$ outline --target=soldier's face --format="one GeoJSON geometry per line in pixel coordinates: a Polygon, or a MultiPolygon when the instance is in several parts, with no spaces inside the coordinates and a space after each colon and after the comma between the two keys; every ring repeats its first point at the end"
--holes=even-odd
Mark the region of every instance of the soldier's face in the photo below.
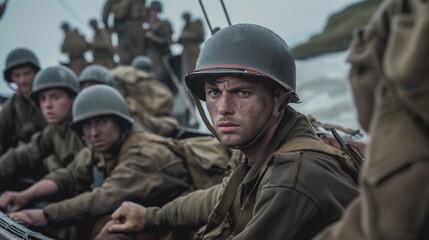
{"type": "Polygon", "coordinates": [[[17,85],[19,93],[26,97],[29,97],[31,93],[32,89],[32,85],[36,72],[32,67],[28,66],[24,66],[22,67],[18,67],[12,70],[11,75],[11,80],[17,85]]]}
{"type": "Polygon", "coordinates": [[[42,91],[39,95],[39,103],[42,110],[44,116],[48,123],[56,124],[60,124],[64,123],[71,112],[71,109],[73,104],[74,98],[69,96],[65,90],[59,89],[49,89],[42,91]]]}
{"type": "Polygon", "coordinates": [[[214,82],[206,82],[205,87],[207,109],[210,115],[212,122],[220,141],[227,147],[239,146],[248,143],[264,127],[271,117],[273,110],[273,97],[269,90],[258,81],[245,79],[240,77],[232,76],[227,76],[216,79],[214,82]]]}
{"type": "Polygon", "coordinates": [[[120,127],[116,121],[111,117],[105,116],[93,118],[84,122],[82,128],[84,136],[88,139],[90,143],[93,150],[97,152],[106,152],[119,140],[121,133],[120,127]]]}

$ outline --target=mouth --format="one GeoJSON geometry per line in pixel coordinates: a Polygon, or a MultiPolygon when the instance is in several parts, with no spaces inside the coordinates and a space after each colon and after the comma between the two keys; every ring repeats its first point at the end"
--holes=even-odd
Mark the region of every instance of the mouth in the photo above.
{"type": "Polygon", "coordinates": [[[231,122],[220,122],[217,126],[218,131],[221,133],[233,133],[237,131],[239,127],[239,125],[231,122]]]}

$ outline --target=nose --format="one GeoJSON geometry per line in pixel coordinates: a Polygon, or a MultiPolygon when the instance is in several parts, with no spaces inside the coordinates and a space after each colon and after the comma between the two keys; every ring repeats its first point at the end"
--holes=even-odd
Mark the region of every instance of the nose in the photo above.
{"type": "Polygon", "coordinates": [[[52,108],[52,102],[50,98],[47,98],[40,100],[40,104],[42,108],[48,109],[52,108]]]}
{"type": "Polygon", "coordinates": [[[226,115],[233,114],[234,112],[234,102],[232,98],[229,93],[224,93],[219,97],[218,106],[218,110],[221,115],[226,115]]]}

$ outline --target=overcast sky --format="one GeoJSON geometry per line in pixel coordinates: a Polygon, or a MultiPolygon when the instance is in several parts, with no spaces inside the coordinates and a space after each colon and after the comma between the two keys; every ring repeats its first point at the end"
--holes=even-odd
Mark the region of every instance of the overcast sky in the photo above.
{"type": "MultiPolygon", "coordinates": [[[[63,37],[60,27],[61,22],[68,21],[85,35],[88,40],[92,38],[92,33],[87,24],[89,18],[94,17],[100,18],[103,5],[106,0],[9,0],[7,8],[3,16],[0,20],[0,70],[4,70],[6,55],[13,49],[19,47],[26,47],[32,49],[39,57],[42,67],[54,65],[61,61],[66,61],[66,57],[60,53],[59,47],[63,37]]],[[[291,47],[306,40],[312,35],[321,31],[325,24],[329,15],[341,10],[348,5],[360,0],[266,0],[262,1],[254,0],[224,0],[232,23],[253,23],[265,26],[277,32],[291,47]]],[[[181,30],[183,23],[181,19],[182,13],[187,10],[191,11],[195,17],[204,18],[198,0],[162,0],[164,11],[161,16],[170,20],[173,25],[174,37],[177,37],[181,30]]],[[[216,0],[203,0],[212,25],[223,27],[228,26],[220,3],[220,1],[216,0]]],[[[174,47],[175,52],[179,52],[181,47],[174,47]]],[[[210,35],[207,29],[207,37],[210,35]]],[[[147,1],[148,5],[152,1],[147,1]]]]}

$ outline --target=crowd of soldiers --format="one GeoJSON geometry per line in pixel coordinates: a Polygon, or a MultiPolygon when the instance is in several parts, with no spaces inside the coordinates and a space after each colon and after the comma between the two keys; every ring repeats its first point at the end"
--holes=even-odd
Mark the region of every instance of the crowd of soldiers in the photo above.
{"type": "MultiPolygon", "coordinates": [[[[163,9],[158,1],[152,1],[149,12],[144,11],[144,1],[107,0],[103,17],[115,8],[115,32],[141,25],[141,19],[148,16],[150,27],[142,34],[134,32],[136,39],[143,36],[148,55],[129,56],[127,52],[117,52],[130,62],[113,69],[97,64],[86,66],[77,74],[69,67],[60,65],[42,68],[36,55],[27,48],[13,49],[7,56],[3,79],[17,85],[17,92],[3,106],[0,115],[0,208],[11,218],[56,239],[193,239],[238,239],[429,239],[429,184],[427,170],[429,166],[428,132],[429,126],[427,83],[428,30],[429,23],[427,3],[420,0],[385,0],[366,27],[357,31],[349,53],[350,79],[361,125],[372,137],[361,174],[347,151],[330,146],[322,141],[307,117],[289,105],[300,101],[296,86],[296,71],[294,57],[285,41],[271,30],[255,24],[237,24],[220,29],[207,40],[201,52],[187,43],[200,43],[202,38],[194,39],[185,30],[190,28],[187,23],[179,40],[190,53],[199,53],[195,67],[186,69],[185,83],[203,121],[212,135],[192,133],[180,135],[181,125],[169,115],[172,105],[170,88],[156,78],[158,61],[150,52],[150,46],[161,46],[166,42],[155,34],[155,25],[170,33],[171,27],[156,16],[163,9]],[[118,3],[133,7],[121,15],[118,3]],[[125,23],[125,16],[133,16],[129,23],[125,23]]],[[[127,39],[117,44],[124,46],[121,51],[131,46],[127,39]]],[[[184,54],[187,64],[196,60],[184,54]]],[[[62,25],[65,32],[73,32],[68,25],[62,25]]],[[[183,18],[188,22],[191,16],[184,13],[183,18]]],[[[96,22],[91,21],[94,29],[98,29],[96,22]]],[[[79,54],[73,55],[73,59],[80,59],[79,54]]]]}

